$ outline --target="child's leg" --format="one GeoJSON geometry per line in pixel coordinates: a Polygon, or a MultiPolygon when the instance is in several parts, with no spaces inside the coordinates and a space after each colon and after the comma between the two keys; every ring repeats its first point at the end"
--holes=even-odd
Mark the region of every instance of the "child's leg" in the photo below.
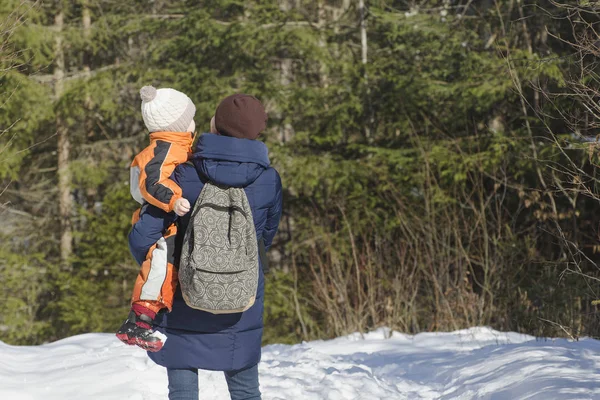
{"type": "Polygon", "coordinates": [[[142,265],[134,287],[131,311],[128,317],[116,333],[117,338],[126,344],[135,345],[149,351],[161,351],[165,340],[153,333],[152,324],[157,312],[165,308],[171,310],[178,277],[173,265],[174,242],[177,230],[175,225],[171,225],[163,236],[149,251],[146,259],[142,265]]]}
{"type": "Polygon", "coordinates": [[[174,247],[177,228],[173,223],[168,229],[163,236],[149,251],[146,259],[142,265],[134,286],[132,298],[132,305],[138,305],[146,308],[155,313],[165,308],[170,311],[172,306],[174,294],[177,287],[178,279],[177,272],[174,267],[174,247]]]}

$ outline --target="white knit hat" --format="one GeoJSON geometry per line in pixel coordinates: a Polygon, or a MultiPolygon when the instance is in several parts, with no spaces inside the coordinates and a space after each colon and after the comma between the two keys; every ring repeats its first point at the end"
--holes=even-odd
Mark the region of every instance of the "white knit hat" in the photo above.
{"type": "Polygon", "coordinates": [[[165,88],[157,89],[152,86],[144,86],[140,91],[140,96],[142,100],[141,110],[144,122],[147,128],[151,132],[165,131],[176,132],[186,132],[190,125],[194,117],[196,111],[196,107],[188,96],[183,93],[171,88],[165,88]]]}

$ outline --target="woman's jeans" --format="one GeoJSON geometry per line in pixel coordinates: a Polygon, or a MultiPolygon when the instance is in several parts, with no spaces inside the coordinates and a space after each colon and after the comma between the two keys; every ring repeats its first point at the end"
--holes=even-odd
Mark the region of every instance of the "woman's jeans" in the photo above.
{"type": "MultiPolygon", "coordinates": [[[[261,394],[259,389],[258,370],[258,365],[254,366],[244,370],[224,372],[231,398],[231,400],[261,400],[261,394]]],[[[173,369],[167,368],[169,387],[169,400],[199,400],[199,395],[198,369],[173,369]]]]}

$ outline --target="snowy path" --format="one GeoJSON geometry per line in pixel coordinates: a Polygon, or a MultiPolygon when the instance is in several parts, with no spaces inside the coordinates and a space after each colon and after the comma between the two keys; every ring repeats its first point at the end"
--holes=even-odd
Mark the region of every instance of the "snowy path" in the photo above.
{"type": "MultiPolygon", "coordinates": [[[[485,328],[475,328],[451,333],[426,333],[412,336],[395,333],[388,339],[384,338],[384,330],[373,332],[361,339],[357,334],[329,341],[316,341],[292,346],[274,345],[265,347],[260,367],[261,385],[265,400],[284,400],[409,399],[482,399],[501,400],[539,399],[548,400],[575,399],[600,399],[600,341],[588,339],[576,342],[559,339],[541,341],[529,336],[495,331],[485,328]]],[[[162,400],[167,398],[165,370],[153,364],[141,350],[123,345],[110,334],[85,334],[37,347],[15,347],[0,343],[0,400],[64,400],[87,399],[110,400],[162,400]]],[[[201,399],[229,399],[222,373],[200,372],[201,399]]]]}

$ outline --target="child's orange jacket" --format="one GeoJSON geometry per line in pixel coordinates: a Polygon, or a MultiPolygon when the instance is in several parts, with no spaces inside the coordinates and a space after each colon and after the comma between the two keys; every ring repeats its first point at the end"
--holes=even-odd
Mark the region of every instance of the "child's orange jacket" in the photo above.
{"type": "Polygon", "coordinates": [[[150,145],[140,152],[133,160],[130,170],[130,189],[132,197],[141,204],[145,201],[167,212],[173,211],[175,201],[182,197],[182,190],[170,177],[177,165],[187,162],[191,149],[193,138],[190,133],[174,132],[156,132],[150,134],[150,145]]]}

